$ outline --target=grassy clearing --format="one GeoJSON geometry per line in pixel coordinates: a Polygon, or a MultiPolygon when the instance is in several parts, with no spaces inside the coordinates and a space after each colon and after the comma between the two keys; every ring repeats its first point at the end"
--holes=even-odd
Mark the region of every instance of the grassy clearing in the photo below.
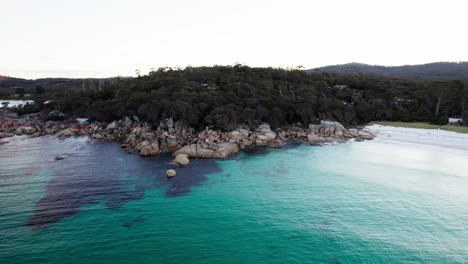
{"type": "Polygon", "coordinates": [[[416,122],[404,122],[384,121],[378,121],[374,122],[370,122],[368,125],[378,124],[379,125],[389,126],[400,127],[410,128],[431,129],[438,129],[438,128],[442,130],[451,131],[461,133],[468,133],[468,127],[464,126],[446,125],[441,126],[433,125],[428,123],[416,122]]]}

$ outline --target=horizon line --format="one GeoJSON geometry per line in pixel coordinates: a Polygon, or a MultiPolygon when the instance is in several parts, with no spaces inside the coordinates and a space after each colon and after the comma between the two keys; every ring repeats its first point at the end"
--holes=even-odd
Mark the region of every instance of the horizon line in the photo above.
{"type": "MultiPolygon", "coordinates": [[[[150,68],[151,69],[145,74],[140,75],[142,76],[146,75],[154,69],[164,68],[179,69],[185,69],[189,67],[197,68],[198,67],[205,67],[228,66],[243,65],[252,68],[267,68],[288,69],[292,69],[296,68],[302,70],[313,70],[333,66],[341,66],[355,64],[376,67],[385,67],[390,68],[397,67],[414,66],[418,66],[441,63],[461,64],[468,63],[468,61],[458,60],[460,61],[437,61],[425,63],[415,64],[386,65],[380,64],[373,64],[358,62],[351,62],[339,64],[329,64],[322,66],[317,67],[307,68],[301,65],[289,66],[252,66],[242,63],[236,63],[223,65],[221,64],[205,65],[201,65],[197,66],[187,65],[183,67],[177,66],[165,66],[150,68]]],[[[63,76],[57,77],[45,77],[31,78],[8,75],[4,75],[0,73],[0,78],[5,78],[20,79],[29,80],[52,79],[99,79],[122,78],[129,78],[138,77],[135,75],[125,75],[119,74],[100,77],[67,77],[63,76]]],[[[47,72],[54,72],[49,70],[44,71],[47,72]]],[[[135,69],[135,72],[139,71],[139,69],[135,69]]],[[[31,72],[41,72],[36,70],[31,72]]],[[[75,71],[78,72],[84,72],[82,71],[75,71]]]]}

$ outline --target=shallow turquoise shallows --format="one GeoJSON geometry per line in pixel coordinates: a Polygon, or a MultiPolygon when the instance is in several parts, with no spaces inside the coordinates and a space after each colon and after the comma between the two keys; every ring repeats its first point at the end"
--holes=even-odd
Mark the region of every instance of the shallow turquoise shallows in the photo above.
{"type": "Polygon", "coordinates": [[[228,160],[193,160],[187,168],[178,168],[171,164],[169,153],[150,158],[125,154],[116,143],[97,142],[82,138],[59,141],[51,136],[31,139],[17,138],[0,145],[0,263],[290,263],[468,263],[468,153],[463,151],[400,143],[389,144],[381,141],[357,142],[320,147],[290,144],[278,149],[259,149],[242,153],[228,160]],[[178,173],[174,179],[167,179],[164,172],[169,168],[175,168],[178,173]],[[58,155],[65,155],[65,160],[53,160],[58,155]]]}

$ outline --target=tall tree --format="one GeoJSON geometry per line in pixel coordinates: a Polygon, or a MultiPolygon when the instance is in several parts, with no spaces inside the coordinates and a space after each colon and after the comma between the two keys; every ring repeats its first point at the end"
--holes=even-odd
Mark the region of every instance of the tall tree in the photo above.
{"type": "Polygon", "coordinates": [[[440,111],[443,106],[448,100],[452,98],[456,98],[462,94],[463,90],[463,83],[459,81],[435,81],[430,84],[429,92],[435,99],[436,103],[435,108],[435,117],[439,117],[440,111]]]}
{"type": "Polygon", "coordinates": [[[466,126],[468,126],[468,105],[467,107],[468,101],[468,86],[465,86],[463,90],[462,103],[461,117],[463,118],[463,124],[466,126]]]}

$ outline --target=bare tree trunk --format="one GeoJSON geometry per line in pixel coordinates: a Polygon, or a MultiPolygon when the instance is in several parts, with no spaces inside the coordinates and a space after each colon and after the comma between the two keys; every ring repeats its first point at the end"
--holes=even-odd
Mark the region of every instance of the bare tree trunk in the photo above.
{"type": "Polygon", "coordinates": [[[326,97],[325,89],[323,87],[321,90],[321,94],[323,98],[327,98],[326,97]]]}
{"type": "Polygon", "coordinates": [[[436,118],[439,114],[439,111],[442,99],[441,95],[440,97],[439,95],[437,98],[437,103],[435,113],[436,118]]]}
{"type": "Polygon", "coordinates": [[[464,118],[462,117],[464,117],[465,109],[466,98],[462,98],[462,102],[461,109],[460,117],[464,118]]]}

